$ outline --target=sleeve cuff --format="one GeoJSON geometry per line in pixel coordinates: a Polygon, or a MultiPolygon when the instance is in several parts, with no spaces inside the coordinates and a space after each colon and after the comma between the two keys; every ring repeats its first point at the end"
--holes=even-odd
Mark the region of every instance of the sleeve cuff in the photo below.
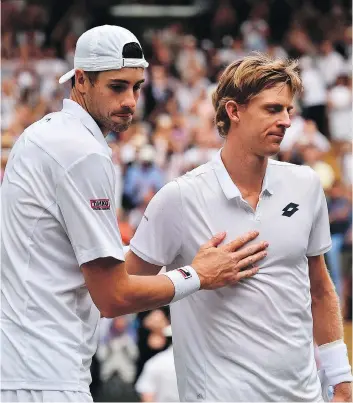
{"type": "Polygon", "coordinates": [[[331,243],[327,246],[322,248],[317,251],[311,252],[307,252],[306,255],[308,257],[310,257],[322,255],[326,253],[331,249],[332,245],[331,243]]]}
{"type": "Polygon", "coordinates": [[[131,244],[130,245],[130,250],[143,260],[149,263],[159,266],[165,266],[168,264],[156,260],[150,257],[149,257],[137,249],[131,244]]]}
{"type": "Polygon", "coordinates": [[[123,249],[119,250],[118,248],[97,248],[86,251],[85,251],[77,255],[77,259],[80,266],[85,263],[92,261],[99,258],[110,257],[112,257],[120,261],[124,262],[125,260],[123,249]]]}

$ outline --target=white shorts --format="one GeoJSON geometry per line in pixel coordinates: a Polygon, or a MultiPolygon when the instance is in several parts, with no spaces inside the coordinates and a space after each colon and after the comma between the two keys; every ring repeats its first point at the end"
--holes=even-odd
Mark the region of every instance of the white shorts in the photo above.
{"type": "Polygon", "coordinates": [[[20,389],[18,390],[1,390],[1,402],[67,402],[93,402],[91,394],[87,393],[71,391],[61,391],[43,390],[45,391],[37,390],[30,390],[20,389]]]}

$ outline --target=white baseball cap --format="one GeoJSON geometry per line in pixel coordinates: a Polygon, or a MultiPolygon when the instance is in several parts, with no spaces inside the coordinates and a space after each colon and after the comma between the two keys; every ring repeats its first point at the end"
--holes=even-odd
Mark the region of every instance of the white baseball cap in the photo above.
{"type": "Polygon", "coordinates": [[[141,47],[140,43],[134,34],[125,28],[118,26],[105,25],[93,28],[83,33],[77,41],[74,59],[74,68],[62,76],[59,80],[60,84],[64,83],[72,78],[75,74],[75,69],[81,69],[85,71],[97,71],[117,70],[126,67],[138,67],[147,68],[149,64],[144,58],[141,48],[142,58],[124,58],[124,49],[127,44],[136,43],[141,47]]]}

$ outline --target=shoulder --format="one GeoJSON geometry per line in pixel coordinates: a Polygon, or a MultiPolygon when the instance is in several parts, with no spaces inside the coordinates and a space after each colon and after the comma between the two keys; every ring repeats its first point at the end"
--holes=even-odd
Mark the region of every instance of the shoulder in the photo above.
{"type": "Polygon", "coordinates": [[[54,160],[65,170],[76,164],[86,160],[94,163],[98,160],[111,165],[110,157],[103,151],[103,147],[98,143],[91,132],[83,125],[79,119],[63,112],[57,112],[48,115],[32,125],[25,131],[27,139],[35,145],[54,160]]]}
{"type": "Polygon", "coordinates": [[[182,183],[188,184],[192,184],[199,180],[200,179],[213,173],[213,168],[212,161],[205,163],[179,177],[176,180],[179,185],[184,184],[182,183]]]}
{"type": "Polygon", "coordinates": [[[269,164],[271,171],[275,174],[283,181],[287,181],[288,179],[295,180],[299,180],[305,182],[311,182],[314,180],[318,179],[318,177],[314,170],[310,167],[306,165],[298,165],[286,162],[279,161],[270,159],[269,164]]]}

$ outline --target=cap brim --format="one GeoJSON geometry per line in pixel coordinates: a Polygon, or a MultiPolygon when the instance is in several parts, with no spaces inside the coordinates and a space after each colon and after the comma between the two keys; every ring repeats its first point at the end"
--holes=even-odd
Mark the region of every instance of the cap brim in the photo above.
{"type": "Polygon", "coordinates": [[[62,76],[61,76],[59,80],[59,84],[62,84],[66,82],[72,78],[75,74],[75,69],[72,69],[72,70],[68,72],[62,76]]]}

